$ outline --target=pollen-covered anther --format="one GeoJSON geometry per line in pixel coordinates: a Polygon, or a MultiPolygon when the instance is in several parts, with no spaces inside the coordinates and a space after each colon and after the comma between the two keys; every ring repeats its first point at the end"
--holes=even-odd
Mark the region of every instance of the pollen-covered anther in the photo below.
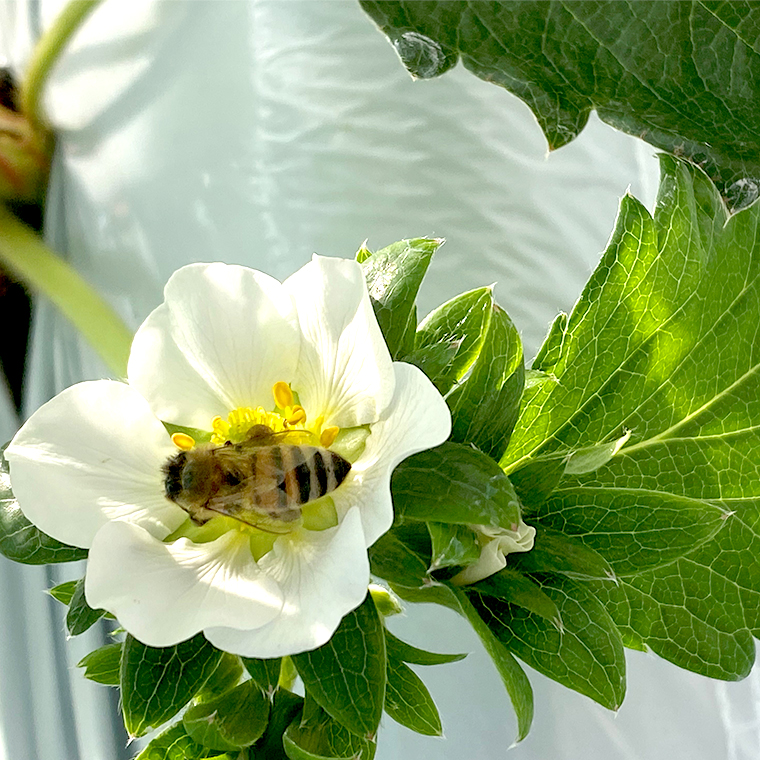
{"type": "Polygon", "coordinates": [[[286,425],[291,426],[302,425],[305,423],[307,416],[303,407],[297,405],[293,407],[286,409],[286,425]]]}
{"type": "Polygon", "coordinates": [[[277,407],[282,410],[292,407],[294,403],[294,396],[289,384],[283,381],[279,381],[274,384],[272,389],[274,400],[277,407]]]}
{"type": "Polygon", "coordinates": [[[195,440],[190,435],[180,432],[176,432],[170,436],[174,445],[179,449],[183,451],[188,451],[195,447],[195,440]]]}
{"type": "Polygon", "coordinates": [[[329,448],[335,441],[340,430],[340,428],[336,426],[332,426],[324,429],[320,435],[320,443],[322,447],[329,448]]]}

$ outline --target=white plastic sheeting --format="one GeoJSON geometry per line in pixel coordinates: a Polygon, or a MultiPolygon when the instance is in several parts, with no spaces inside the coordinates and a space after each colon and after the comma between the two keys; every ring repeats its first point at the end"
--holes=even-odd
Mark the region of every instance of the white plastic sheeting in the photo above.
{"type": "MultiPolygon", "coordinates": [[[[440,234],[449,240],[437,256],[421,296],[421,314],[457,292],[497,281],[496,296],[522,331],[528,357],[534,353],[556,311],[571,308],[610,234],[619,198],[628,189],[652,207],[658,172],[651,148],[593,121],[578,141],[548,157],[543,136],[525,105],[459,68],[436,81],[412,83],[381,34],[352,0],[121,2],[106,0],[88,21],[53,73],[44,102],[59,135],[46,222],[46,239],[95,284],[134,328],[160,300],[162,285],[175,268],[192,261],[220,260],[251,265],[282,279],[304,263],[312,252],[350,257],[365,237],[373,249],[403,237],[440,234]]],[[[617,716],[533,673],[538,713],[531,736],[510,754],[517,760],[717,760],[754,760],[760,753],[757,674],[742,684],[717,684],[640,653],[631,654],[628,699],[617,716]]],[[[62,571],[0,565],[4,604],[0,610],[0,757],[29,760],[111,760],[132,755],[124,746],[112,691],[85,682],[70,666],[103,636],[98,631],[64,645],[62,611],[41,594],[62,571]]],[[[441,708],[447,740],[422,738],[384,718],[377,758],[502,758],[516,731],[511,709],[497,675],[469,628],[448,611],[422,606],[391,622],[392,629],[420,646],[473,653],[463,662],[422,671],[441,708]]],[[[102,364],[53,310],[43,303],[36,309],[26,403],[28,412],[74,381],[107,376],[102,364]]],[[[33,40],[63,6],[61,0],[19,0],[0,4],[0,41],[13,66],[24,67],[33,40]]]]}

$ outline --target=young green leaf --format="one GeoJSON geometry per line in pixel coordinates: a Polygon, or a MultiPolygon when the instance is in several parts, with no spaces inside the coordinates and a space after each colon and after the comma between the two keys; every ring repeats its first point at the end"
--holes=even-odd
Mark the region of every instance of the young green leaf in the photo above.
{"type": "Polygon", "coordinates": [[[625,692],[625,658],[621,637],[609,614],[586,585],[558,576],[545,576],[539,580],[543,591],[557,604],[563,625],[561,630],[552,622],[523,608],[504,603],[495,598],[477,595],[472,597],[473,604],[491,631],[504,645],[532,667],[566,686],[590,697],[609,709],[616,710],[622,703],[625,692]]]}
{"type": "Polygon", "coordinates": [[[473,444],[482,451],[497,459],[502,455],[506,448],[518,417],[524,385],[524,368],[522,344],[517,329],[503,310],[494,304],[491,317],[481,350],[472,368],[471,374],[452,390],[446,399],[452,414],[452,441],[473,444]]]}
{"type": "Polygon", "coordinates": [[[745,193],[738,201],[757,198],[756,180],[760,175],[760,132],[757,128],[760,100],[757,85],[760,62],[755,31],[760,23],[760,8],[755,4],[698,1],[627,3],[509,1],[493,3],[437,1],[421,3],[402,0],[362,0],[361,5],[391,40],[404,64],[416,78],[430,78],[444,73],[460,60],[474,75],[505,88],[524,100],[534,113],[552,149],[568,144],[583,129],[592,109],[609,124],[665,150],[680,154],[707,168],[725,190],[745,193]]]}
{"type": "Polygon", "coordinates": [[[72,598],[77,587],[78,581],[73,580],[71,581],[67,581],[56,586],[49,590],[49,593],[54,599],[68,607],[71,602],[72,598]]]}
{"type": "Polygon", "coordinates": [[[106,611],[101,609],[96,610],[91,608],[87,603],[84,593],[84,577],[77,582],[70,604],[66,619],[66,624],[70,635],[75,636],[80,634],[86,631],[106,614],[106,611]]]}
{"type": "Polygon", "coordinates": [[[364,261],[363,266],[371,301],[380,327],[393,358],[397,358],[408,341],[407,333],[414,335],[415,326],[410,321],[416,296],[433,254],[444,242],[440,239],[419,238],[400,241],[374,253],[364,261]]]}
{"type": "Polygon", "coordinates": [[[415,550],[408,542],[404,541],[404,533],[396,528],[387,532],[376,541],[368,550],[371,572],[375,575],[401,587],[418,588],[426,586],[432,581],[428,571],[430,560],[430,553],[421,553],[415,550]]]}
{"type": "Polygon", "coordinates": [[[361,738],[374,739],[383,709],[386,681],[386,656],[383,626],[369,593],[363,603],[355,610],[344,617],[332,638],[324,645],[312,651],[294,655],[292,659],[309,695],[336,721],[361,738]]]}
{"type": "Polygon", "coordinates": [[[473,363],[481,349],[487,332],[493,310],[493,299],[492,288],[486,287],[464,293],[445,303],[426,316],[417,330],[414,350],[403,357],[404,361],[414,364],[424,371],[442,394],[448,393],[457,381],[462,379],[473,363]]]}
{"type": "Polygon", "coordinates": [[[427,526],[431,537],[432,547],[432,562],[429,570],[433,571],[445,567],[470,564],[480,557],[481,549],[474,531],[467,526],[454,524],[429,522],[427,526]]]}
{"type": "Polygon", "coordinates": [[[468,655],[464,654],[447,654],[435,653],[420,649],[400,640],[387,630],[385,630],[386,644],[386,649],[388,657],[408,663],[428,666],[433,665],[450,663],[464,659],[468,655]]]}
{"type": "MultiPolygon", "coordinates": [[[[635,200],[626,197],[608,249],[572,314],[550,370],[559,381],[542,389],[524,409],[502,463],[510,472],[546,456],[560,456],[610,439],[623,428],[632,430],[630,441],[604,466],[592,473],[564,478],[548,501],[579,518],[581,510],[608,516],[607,527],[639,525],[643,533],[651,529],[645,552],[630,539],[628,566],[623,534],[612,560],[628,574],[620,586],[624,601],[609,602],[617,624],[656,652],[699,673],[737,677],[746,671],[754,656],[751,632],[760,630],[760,528],[760,364],[756,336],[760,313],[760,212],[757,204],[729,216],[715,188],[701,171],[672,157],[661,157],[662,183],[654,220],[635,200]],[[685,508],[696,524],[658,545],[658,533],[685,508]],[[718,511],[733,513],[711,539],[718,511]],[[656,508],[664,519],[646,517],[656,508]],[[625,517],[627,503],[633,517],[625,517]]],[[[589,525],[573,527],[563,519],[562,529],[581,534],[589,525]]],[[[598,548],[610,537],[582,538],[598,548]]]]}
{"type": "Polygon", "coordinates": [[[81,659],[77,666],[85,669],[84,676],[88,679],[104,685],[118,686],[120,682],[120,664],[123,645],[119,643],[113,643],[95,650],[81,659]]]}
{"type": "Polygon", "coordinates": [[[527,736],[532,723],[534,708],[532,687],[525,673],[513,655],[494,634],[462,589],[444,586],[450,600],[447,606],[457,607],[459,612],[469,621],[492,660],[506,689],[516,715],[518,731],[515,742],[521,741],[527,736]]]}
{"type": "Polygon", "coordinates": [[[524,516],[532,516],[542,505],[559,484],[565,471],[566,459],[565,455],[552,458],[538,459],[530,462],[525,466],[509,475],[510,479],[523,507],[522,511],[524,516]]]}
{"type": "Polygon", "coordinates": [[[223,751],[238,750],[249,746],[262,736],[267,725],[269,716],[269,701],[256,684],[249,680],[218,697],[192,706],[184,714],[182,720],[185,729],[189,736],[201,745],[223,751]]]}
{"type": "Polygon", "coordinates": [[[242,658],[243,665],[251,677],[254,683],[271,699],[278,686],[278,681],[282,662],[282,658],[264,659],[242,658]]]}
{"type": "Polygon", "coordinates": [[[408,519],[463,524],[480,524],[510,528],[520,520],[519,501],[510,481],[493,459],[469,445],[446,442],[440,446],[418,453],[402,462],[392,475],[392,493],[396,514],[408,519]]]}
{"type": "Polygon", "coordinates": [[[398,659],[389,658],[387,669],[387,684],[385,702],[385,710],[395,721],[417,733],[429,736],[442,736],[442,727],[440,717],[434,702],[423,682],[408,666],[398,659]]]}
{"type": "Polygon", "coordinates": [[[148,647],[128,635],[125,641],[121,662],[120,678],[123,716],[126,729],[131,736],[139,736],[161,725],[171,718],[195,696],[218,666],[222,653],[206,641],[201,633],[178,645],[159,649],[148,647]]]}
{"type": "Polygon", "coordinates": [[[202,760],[213,757],[219,757],[218,750],[205,747],[197,743],[187,734],[181,721],[161,733],[151,740],[134,760],[202,760]]]}
{"type": "Polygon", "coordinates": [[[9,464],[5,458],[3,449],[0,453],[0,552],[9,559],[17,562],[36,565],[69,562],[87,558],[87,550],[66,545],[47,535],[30,523],[21,510],[11,488],[9,464]]]}

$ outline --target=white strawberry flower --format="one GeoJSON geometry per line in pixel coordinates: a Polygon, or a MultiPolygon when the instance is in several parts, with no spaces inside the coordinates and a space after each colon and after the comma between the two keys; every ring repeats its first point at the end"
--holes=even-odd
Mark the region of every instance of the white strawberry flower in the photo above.
{"type": "Polygon", "coordinates": [[[65,543],[90,549],[84,590],[89,605],[112,612],[126,630],[148,646],[169,646],[201,632],[219,648],[245,656],[267,658],[305,651],[327,642],[343,616],[362,602],[369,582],[367,548],[393,524],[390,475],[401,459],[446,440],[451,420],[444,400],[423,373],[411,365],[392,361],[372,310],[361,268],[355,261],[316,257],[283,283],[253,269],[216,263],[189,265],[175,272],[165,287],[165,302],[150,314],[136,334],[129,359],[128,382],[99,381],[76,384],[45,404],[29,419],[6,450],[14,492],[27,518],[44,532],[65,543]],[[166,498],[164,464],[205,432],[218,442],[244,439],[247,429],[258,423],[309,431],[322,447],[332,448],[352,463],[347,477],[332,493],[304,506],[302,519],[282,524],[275,533],[221,515],[198,527],[181,507],[166,498]],[[166,426],[187,429],[172,438],[166,426]]]}

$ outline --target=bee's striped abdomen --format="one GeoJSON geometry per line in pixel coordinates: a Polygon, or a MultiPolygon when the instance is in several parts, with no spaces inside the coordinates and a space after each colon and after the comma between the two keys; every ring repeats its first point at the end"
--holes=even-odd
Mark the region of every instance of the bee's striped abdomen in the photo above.
{"type": "Polygon", "coordinates": [[[266,514],[286,520],[295,519],[300,513],[299,507],[332,492],[344,481],[351,468],[350,463],[339,455],[327,449],[303,445],[274,445],[258,448],[251,456],[251,461],[253,481],[256,485],[255,492],[256,507],[266,514]]]}

